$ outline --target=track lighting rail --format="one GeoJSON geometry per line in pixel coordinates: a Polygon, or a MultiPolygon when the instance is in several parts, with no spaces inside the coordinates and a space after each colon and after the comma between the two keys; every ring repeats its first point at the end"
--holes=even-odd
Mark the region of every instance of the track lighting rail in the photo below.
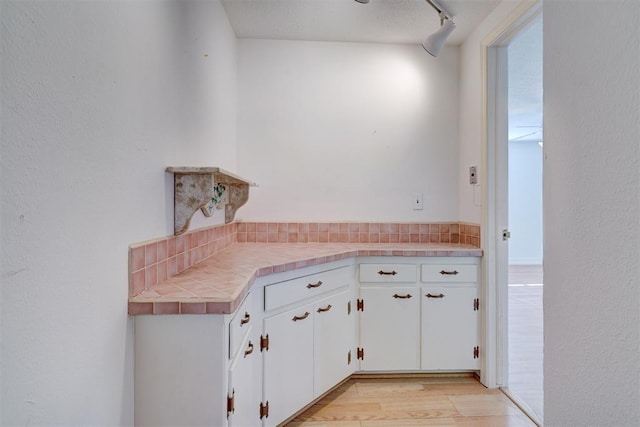
{"type": "MultiPolygon", "coordinates": [[[[436,0],[425,0],[439,15],[441,27],[431,35],[426,38],[422,44],[422,46],[426,52],[435,57],[437,57],[443,47],[446,40],[456,26],[452,19],[452,15],[447,12],[436,0]]],[[[369,0],[355,0],[356,2],[364,4],[369,3],[369,0]]]]}

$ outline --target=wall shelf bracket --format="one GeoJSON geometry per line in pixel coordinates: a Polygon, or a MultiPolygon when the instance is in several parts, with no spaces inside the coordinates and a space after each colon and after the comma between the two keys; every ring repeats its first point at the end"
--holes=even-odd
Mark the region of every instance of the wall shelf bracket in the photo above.
{"type": "Polygon", "coordinates": [[[186,232],[193,214],[200,208],[207,218],[213,214],[214,209],[225,208],[225,223],[232,222],[238,209],[247,202],[249,194],[249,187],[258,185],[252,182],[217,167],[167,167],[165,171],[174,174],[174,235],[179,235],[186,232]]]}

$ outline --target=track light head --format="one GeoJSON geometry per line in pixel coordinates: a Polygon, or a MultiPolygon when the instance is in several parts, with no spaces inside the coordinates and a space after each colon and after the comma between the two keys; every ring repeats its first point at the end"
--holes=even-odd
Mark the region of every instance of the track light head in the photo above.
{"type": "Polygon", "coordinates": [[[452,33],[456,26],[452,20],[445,17],[442,22],[441,27],[434,33],[426,38],[422,45],[426,52],[437,58],[448,36],[452,33]]]}
{"type": "MultiPolygon", "coordinates": [[[[438,4],[437,0],[425,0],[439,15],[441,26],[436,32],[426,38],[422,45],[426,52],[435,57],[437,57],[443,47],[446,40],[456,26],[448,13],[438,4]]],[[[371,0],[355,0],[357,3],[366,4],[371,0]]]]}

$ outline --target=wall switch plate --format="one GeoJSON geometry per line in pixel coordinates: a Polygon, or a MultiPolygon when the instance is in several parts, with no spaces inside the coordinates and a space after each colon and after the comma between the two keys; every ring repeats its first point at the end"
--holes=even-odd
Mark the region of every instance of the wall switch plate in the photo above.
{"type": "Polygon", "coordinates": [[[471,185],[475,185],[478,183],[477,170],[477,166],[471,166],[469,169],[469,182],[471,185]]]}
{"type": "Polygon", "coordinates": [[[413,196],[413,210],[422,210],[423,208],[423,194],[421,193],[414,193],[413,196]]]}

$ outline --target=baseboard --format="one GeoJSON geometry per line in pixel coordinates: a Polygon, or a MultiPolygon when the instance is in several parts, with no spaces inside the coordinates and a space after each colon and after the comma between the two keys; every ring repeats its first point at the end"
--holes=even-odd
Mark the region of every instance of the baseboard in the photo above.
{"type": "Polygon", "coordinates": [[[540,265],[544,264],[542,259],[532,258],[510,258],[508,261],[510,266],[511,265],[540,265]]]}
{"type": "Polygon", "coordinates": [[[454,372],[357,372],[351,375],[348,379],[390,379],[413,378],[472,378],[474,377],[479,378],[476,371],[471,371],[461,372],[458,371],[454,372]]]}

